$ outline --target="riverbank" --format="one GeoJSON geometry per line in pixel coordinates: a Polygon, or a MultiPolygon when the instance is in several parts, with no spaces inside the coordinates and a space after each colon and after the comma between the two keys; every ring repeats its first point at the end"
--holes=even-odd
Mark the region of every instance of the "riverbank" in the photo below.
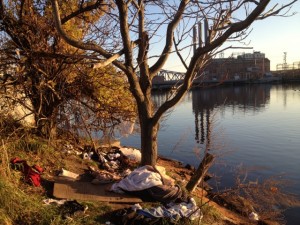
{"type": "MultiPolygon", "coordinates": [[[[192,88],[193,89],[206,88],[213,87],[232,86],[247,85],[268,84],[295,84],[300,83],[300,75],[298,75],[298,76],[290,78],[291,77],[266,77],[258,79],[248,79],[226,80],[216,80],[194,81],[192,88]]],[[[182,81],[175,80],[171,80],[171,81],[158,82],[153,84],[153,86],[152,90],[155,91],[161,91],[168,90],[172,89],[181,84],[182,84],[182,81]]]]}
{"type": "MultiPolygon", "coordinates": [[[[68,219],[62,217],[61,206],[52,204],[50,205],[44,205],[44,199],[53,199],[53,185],[60,170],[64,168],[76,174],[85,174],[91,166],[97,166],[97,163],[82,156],[82,151],[88,147],[63,140],[49,142],[49,141],[30,136],[9,142],[3,144],[1,148],[2,156],[1,160],[0,201],[1,204],[0,217],[1,224],[20,224],[20,220],[24,224],[103,224],[111,219],[115,211],[123,208],[127,208],[133,206],[127,204],[91,201],[78,201],[79,203],[88,208],[84,213],[73,215],[68,219]],[[9,159],[17,157],[26,161],[28,165],[37,165],[44,170],[41,176],[41,186],[35,187],[29,182],[24,181],[24,175],[20,170],[10,167],[9,159]]],[[[196,199],[197,203],[203,214],[202,224],[255,224],[258,222],[248,219],[248,212],[242,215],[236,211],[232,211],[232,206],[225,202],[223,206],[213,201],[204,189],[197,187],[196,191],[191,195],[196,199]]],[[[184,187],[194,170],[185,168],[180,162],[164,158],[159,158],[157,164],[165,168],[168,175],[174,179],[180,186],[184,187]]],[[[140,204],[144,207],[151,207],[153,203],[144,202],[140,204]]],[[[279,224],[269,221],[265,221],[260,224],[279,224]]],[[[199,224],[195,222],[185,224],[199,224]]],[[[158,203],[154,203],[157,207],[158,203]]]]}

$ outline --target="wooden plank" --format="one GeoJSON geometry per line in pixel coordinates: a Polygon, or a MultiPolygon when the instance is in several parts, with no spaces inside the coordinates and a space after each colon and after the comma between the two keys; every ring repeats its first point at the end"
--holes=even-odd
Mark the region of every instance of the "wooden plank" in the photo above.
{"type": "Polygon", "coordinates": [[[91,201],[113,202],[114,203],[138,203],[143,201],[139,198],[126,194],[120,194],[108,191],[111,185],[112,184],[106,184],[96,185],[89,182],[72,181],[66,180],[60,180],[54,183],[53,196],[57,198],[66,199],[71,199],[91,201]]]}

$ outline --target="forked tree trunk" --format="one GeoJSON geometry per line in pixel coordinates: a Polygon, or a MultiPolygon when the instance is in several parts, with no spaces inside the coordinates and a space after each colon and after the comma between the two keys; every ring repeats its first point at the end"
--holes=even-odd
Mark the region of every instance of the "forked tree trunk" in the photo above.
{"type": "Polygon", "coordinates": [[[47,138],[52,138],[56,137],[57,125],[57,121],[58,109],[59,101],[53,100],[51,100],[51,96],[48,96],[44,95],[47,99],[48,101],[45,100],[44,102],[36,101],[36,99],[31,99],[32,104],[34,109],[35,115],[36,131],[38,135],[47,138]]]}
{"type": "Polygon", "coordinates": [[[157,140],[158,128],[158,124],[154,125],[152,125],[151,120],[147,119],[141,123],[141,152],[142,154],[141,165],[150,165],[155,166],[157,159],[158,154],[157,153],[157,140]]]}
{"type": "Polygon", "coordinates": [[[55,138],[57,130],[56,123],[55,119],[51,118],[44,118],[38,122],[37,127],[37,134],[40,136],[47,138],[55,138]]]}

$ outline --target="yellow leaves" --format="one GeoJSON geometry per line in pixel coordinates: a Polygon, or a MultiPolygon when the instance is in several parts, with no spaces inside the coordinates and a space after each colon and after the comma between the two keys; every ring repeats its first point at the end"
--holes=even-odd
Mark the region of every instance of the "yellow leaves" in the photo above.
{"type": "Polygon", "coordinates": [[[68,70],[66,70],[64,74],[65,78],[65,82],[69,84],[72,84],[77,78],[79,76],[77,71],[73,70],[71,66],[70,67],[68,70]]]}
{"type": "Polygon", "coordinates": [[[101,113],[100,113],[102,117],[110,116],[116,114],[128,117],[134,117],[136,110],[135,102],[128,88],[128,84],[124,78],[124,74],[118,73],[115,71],[113,67],[109,66],[101,69],[92,70],[89,76],[94,86],[94,92],[99,102],[98,108],[101,109],[101,113]]]}

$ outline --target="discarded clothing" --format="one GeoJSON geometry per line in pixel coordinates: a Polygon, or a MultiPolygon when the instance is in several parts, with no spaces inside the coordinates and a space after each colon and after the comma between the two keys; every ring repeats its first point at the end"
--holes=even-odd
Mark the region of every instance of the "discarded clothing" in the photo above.
{"type": "Polygon", "coordinates": [[[79,203],[75,200],[71,201],[66,201],[62,206],[61,204],[60,208],[62,215],[63,219],[65,219],[72,216],[76,213],[85,213],[85,212],[88,208],[88,207],[83,205],[79,203]]]}
{"type": "Polygon", "coordinates": [[[181,217],[177,214],[171,215],[173,214],[169,212],[168,209],[163,206],[159,206],[155,208],[145,209],[138,209],[137,212],[139,214],[149,218],[162,218],[167,217],[172,219],[173,220],[178,221],[180,218],[181,217]]]}
{"type": "Polygon", "coordinates": [[[112,185],[111,190],[118,193],[125,193],[123,192],[129,193],[135,195],[139,197],[144,201],[158,201],[163,203],[187,201],[187,196],[183,190],[178,186],[164,185],[162,179],[161,175],[151,166],[145,166],[138,168],[133,171],[126,177],[119,182],[112,185]]]}
{"type": "Polygon", "coordinates": [[[93,184],[104,184],[113,182],[120,179],[121,178],[111,173],[103,171],[94,171],[93,173],[92,171],[92,175],[95,177],[92,181],[93,184]]]}
{"type": "Polygon", "coordinates": [[[201,220],[203,216],[203,215],[200,209],[193,198],[190,198],[188,202],[174,203],[173,202],[168,204],[167,206],[168,211],[172,214],[177,214],[181,216],[179,217],[186,217],[190,219],[191,220],[193,220],[200,217],[201,220]]]}
{"type": "Polygon", "coordinates": [[[123,152],[118,148],[114,148],[110,150],[112,151],[107,152],[103,152],[98,150],[96,151],[91,155],[91,159],[100,163],[99,169],[100,168],[105,169],[111,172],[119,170],[123,170],[129,168],[130,168],[135,164],[139,162],[137,160],[136,162],[133,158],[129,158],[126,154],[121,153],[123,152]]]}
{"type": "Polygon", "coordinates": [[[188,203],[172,204],[166,206],[161,206],[155,207],[148,209],[144,209],[138,204],[133,205],[131,208],[121,209],[116,211],[111,218],[114,225],[146,225],[169,224],[187,224],[187,219],[194,220],[198,218],[202,219],[203,215],[199,208],[196,204],[193,198],[191,198],[188,203]]]}
{"type": "Polygon", "coordinates": [[[152,166],[145,166],[137,168],[133,171],[126,177],[119,182],[112,185],[111,190],[112,191],[119,193],[123,193],[126,191],[139,191],[156,186],[161,185],[163,185],[160,174],[156,172],[155,171],[152,166]]]}
{"type": "MultiPolygon", "coordinates": [[[[112,224],[117,225],[147,225],[170,224],[174,224],[167,218],[152,218],[146,217],[140,214],[139,214],[134,210],[130,208],[126,208],[124,209],[120,209],[114,212],[112,216],[111,215],[111,220],[112,224]]],[[[180,223],[175,223],[178,224],[180,223]]]]}
{"type": "Polygon", "coordinates": [[[177,221],[181,218],[190,218],[188,219],[193,220],[195,219],[203,216],[201,212],[199,207],[196,204],[195,199],[191,198],[188,203],[183,202],[181,203],[171,203],[166,206],[168,207],[160,206],[154,208],[146,209],[137,209],[137,213],[150,218],[156,218],[165,217],[169,218],[173,221],[177,221]]]}
{"type": "Polygon", "coordinates": [[[180,187],[176,185],[177,186],[157,185],[159,186],[154,186],[143,190],[137,191],[126,191],[126,192],[134,195],[139,197],[140,198],[144,201],[149,202],[158,201],[163,203],[178,202],[183,202],[187,201],[188,196],[186,194],[180,187]]]}
{"type": "Polygon", "coordinates": [[[30,166],[27,164],[26,160],[21,160],[21,159],[17,157],[10,160],[11,165],[20,170],[24,174],[24,178],[25,182],[27,182],[33,185],[34,186],[39,187],[41,184],[41,175],[43,171],[43,170],[40,166],[36,165],[30,166]]]}
{"type": "MultiPolygon", "coordinates": [[[[91,173],[90,173],[94,178],[92,181],[93,184],[104,184],[113,182],[118,181],[122,178],[130,174],[131,173],[131,169],[135,167],[137,163],[134,159],[136,158],[130,158],[125,155],[130,155],[129,153],[123,154],[119,147],[105,148],[101,148],[95,149],[91,147],[90,148],[85,146],[84,151],[83,157],[86,159],[90,159],[96,161],[98,165],[98,168],[94,168],[90,167],[91,173]]],[[[141,153],[135,149],[134,152],[138,152],[134,154],[141,153]]],[[[132,152],[132,150],[129,151],[132,152]]]]}
{"type": "Polygon", "coordinates": [[[118,153],[110,153],[108,155],[107,153],[107,157],[110,159],[108,160],[114,160],[118,159],[121,155],[118,153]]]}

